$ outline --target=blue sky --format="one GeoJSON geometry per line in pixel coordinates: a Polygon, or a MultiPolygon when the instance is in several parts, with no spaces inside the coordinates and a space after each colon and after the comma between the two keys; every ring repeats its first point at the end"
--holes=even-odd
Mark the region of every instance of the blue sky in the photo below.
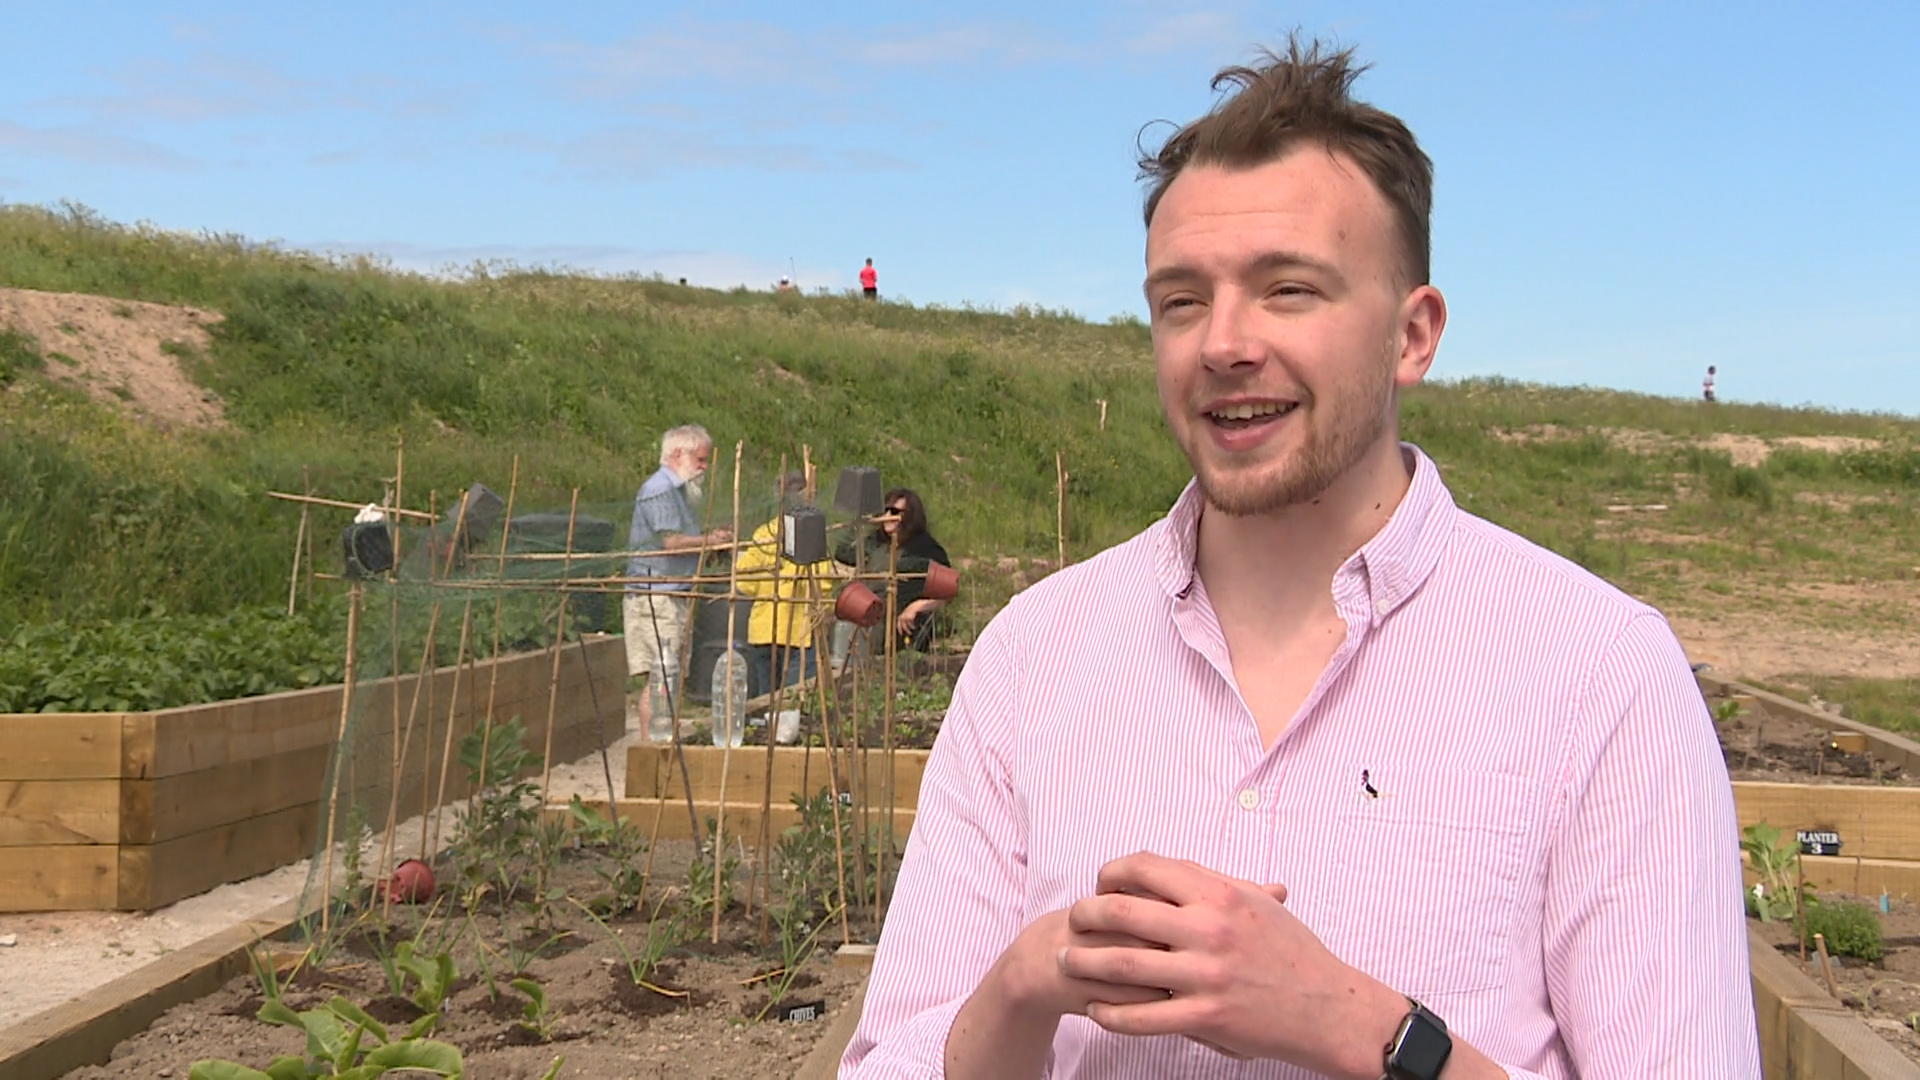
{"type": "Polygon", "coordinates": [[[490,259],[766,287],[791,268],[804,288],[853,286],[862,257],[875,258],[883,293],[926,303],[1064,307],[1093,318],[1143,311],[1136,139],[1151,120],[1185,121],[1210,106],[1209,75],[1295,27],[1357,47],[1373,66],[1359,93],[1407,119],[1437,163],[1434,272],[1453,312],[1436,371],[1695,395],[1705,365],[1718,364],[1723,398],[1920,413],[1914,297],[1920,280],[1920,5],[1564,3],[1034,4],[367,4],[12,2],[6,3],[0,85],[0,200],[84,203],[117,220],[240,234],[293,247],[381,253],[403,267],[435,270],[490,259]]]}

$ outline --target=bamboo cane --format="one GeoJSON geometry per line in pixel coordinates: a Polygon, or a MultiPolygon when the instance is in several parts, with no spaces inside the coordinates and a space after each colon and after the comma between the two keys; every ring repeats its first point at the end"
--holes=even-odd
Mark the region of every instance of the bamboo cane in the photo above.
{"type": "MultiPolygon", "coordinates": [[[[443,797],[447,764],[447,754],[451,752],[454,714],[459,688],[459,671],[467,647],[472,603],[469,597],[463,613],[461,639],[454,666],[452,690],[450,696],[447,730],[438,790],[428,781],[432,771],[431,753],[435,708],[433,698],[433,690],[437,680],[428,683],[428,723],[423,745],[422,800],[419,858],[424,862],[430,854],[429,832],[433,833],[437,844],[439,798],[443,797]]],[[[462,492],[446,557],[441,567],[440,577],[444,579],[451,575],[455,547],[465,527],[470,492],[462,492]]],[[[437,624],[439,602],[436,590],[433,622],[437,624]]],[[[437,663],[424,670],[428,672],[437,671],[437,663]]],[[[432,585],[432,560],[428,560],[432,585]]],[[[434,635],[429,633],[429,642],[434,641],[434,635]]]]}
{"type": "Polygon", "coordinates": [[[1058,567],[1064,569],[1067,564],[1067,511],[1066,507],[1068,474],[1065,469],[1063,452],[1056,450],[1057,528],[1058,567]]]}
{"type": "MultiPolygon", "coordinates": [[[[556,633],[551,647],[552,656],[543,758],[541,797],[543,804],[550,785],[551,764],[554,730],[556,726],[560,665],[563,654],[569,600],[567,580],[570,569],[570,561],[563,564],[560,586],[560,605],[556,620],[556,633]]],[[[574,547],[579,491],[577,487],[572,490],[565,551],[571,556],[574,547]]]]}
{"type": "Polygon", "coordinates": [[[761,905],[761,943],[764,948],[769,940],[768,911],[772,901],[770,855],[771,823],[770,814],[775,764],[775,740],[789,655],[784,649],[782,639],[790,635],[782,631],[790,629],[791,614],[782,612],[780,592],[780,570],[784,557],[787,456],[783,452],[776,480],[776,497],[773,540],[774,548],[771,610],[773,627],[769,649],[773,674],[766,730],[767,751],[759,834],[756,843],[756,859],[748,893],[748,913],[751,917],[754,897],[763,880],[766,891],[765,901],[761,905]]]}
{"type": "MultiPolygon", "coordinates": [[[[829,783],[834,833],[836,880],[843,944],[851,944],[850,925],[847,900],[847,882],[840,799],[840,786],[837,773],[831,717],[828,707],[827,680],[821,677],[816,683],[828,767],[829,783]]],[[[817,569],[810,565],[808,569],[809,598],[817,600],[819,593],[817,569]]],[[[819,650],[827,633],[824,627],[815,630],[815,648],[819,650]]]]}
{"type": "Polygon", "coordinates": [[[295,614],[302,559],[302,552],[307,539],[310,520],[310,507],[303,506],[300,520],[296,535],[296,542],[290,574],[287,608],[287,613],[290,618],[295,614]]]}
{"type": "MultiPolygon", "coordinates": [[[[718,943],[720,930],[722,875],[727,790],[733,739],[730,729],[724,738],[714,848],[714,874],[711,943],[718,943]]],[[[740,484],[744,439],[736,442],[734,462],[732,498],[732,533],[735,538],[739,537],[740,519],[740,484]]],[[[729,599],[727,615],[727,662],[732,665],[736,626],[737,606],[729,599]]],[[[734,680],[730,669],[726,683],[724,709],[727,720],[731,725],[734,703],[734,680]]],[[[729,560],[729,597],[737,591],[737,560],[729,560]]],[[[714,719],[717,732],[719,716],[714,719]]]]}
{"type": "MultiPolygon", "coordinates": [[[[476,786],[470,793],[469,806],[471,811],[473,801],[486,787],[489,779],[487,772],[490,759],[490,744],[493,731],[500,657],[500,643],[504,598],[503,594],[495,599],[492,647],[487,707],[481,722],[482,737],[476,786]]],[[[504,581],[505,569],[504,557],[508,549],[512,523],[512,512],[516,495],[519,457],[516,453],[513,461],[500,545],[502,560],[499,571],[500,580],[504,581]]]]}
{"type": "MultiPolygon", "coordinates": [[[[310,495],[298,495],[270,490],[264,493],[269,497],[310,506],[318,506],[354,510],[362,509],[365,504],[323,498],[310,495]]],[[[398,500],[396,496],[396,507],[386,508],[383,512],[398,518],[408,518],[425,521],[432,521],[432,515],[428,513],[403,509],[397,506],[398,500]]]]}
{"type": "MultiPolygon", "coordinates": [[[[342,769],[351,755],[345,739],[350,717],[355,680],[357,644],[362,592],[362,585],[357,580],[349,587],[349,605],[340,718],[335,742],[333,775],[328,797],[325,848],[325,867],[322,880],[321,938],[328,938],[332,903],[333,850],[335,843],[339,793],[342,782],[342,769]]],[[[356,836],[350,840],[358,845],[360,839],[356,836]]]]}

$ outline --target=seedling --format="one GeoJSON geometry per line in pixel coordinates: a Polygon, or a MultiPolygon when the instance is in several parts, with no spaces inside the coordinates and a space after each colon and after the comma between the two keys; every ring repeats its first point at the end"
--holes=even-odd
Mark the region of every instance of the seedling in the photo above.
{"type": "Polygon", "coordinates": [[[522,1018],[517,1025],[543,1042],[550,1042],[553,1036],[553,1017],[549,1009],[549,1003],[543,987],[536,981],[526,978],[513,979],[510,985],[529,999],[522,1009],[522,1018]]]}
{"type": "Polygon", "coordinates": [[[638,956],[628,948],[620,935],[589,907],[576,901],[570,901],[605,931],[621,955],[633,984],[663,996],[686,997],[688,992],[670,990],[649,982],[648,978],[668,950],[686,938],[680,918],[662,919],[662,913],[667,901],[663,898],[657,905],[646,927],[647,937],[638,956]]]}
{"type": "Polygon", "coordinates": [[[423,1012],[434,1014],[439,1012],[457,977],[457,970],[449,953],[441,952],[429,958],[415,956],[413,942],[403,942],[395,949],[395,962],[404,972],[413,976],[419,986],[410,998],[423,1012]]]}

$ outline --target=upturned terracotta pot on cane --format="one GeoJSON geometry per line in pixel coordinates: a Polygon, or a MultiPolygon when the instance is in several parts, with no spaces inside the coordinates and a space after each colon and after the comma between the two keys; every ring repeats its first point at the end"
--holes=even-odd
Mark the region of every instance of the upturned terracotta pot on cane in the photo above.
{"type": "Polygon", "coordinates": [[[960,574],[956,569],[937,562],[933,562],[928,565],[922,596],[927,599],[940,600],[950,600],[956,598],[959,592],[960,574]]]}
{"type": "Polygon", "coordinates": [[[870,628],[878,624],[884,618],[884,605],[879,597],[862,582],[854,581],[847,584],[840,590],[835,603],[835,613],[838,618],[865,628],[870,628]]]}

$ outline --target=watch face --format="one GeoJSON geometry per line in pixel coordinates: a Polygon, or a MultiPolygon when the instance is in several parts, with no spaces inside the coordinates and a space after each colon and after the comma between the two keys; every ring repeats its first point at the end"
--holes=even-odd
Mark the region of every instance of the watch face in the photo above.
{"type": "Polygon", "coordinates": [[[1435,1024],[1428,1016],[1416,1012],[1408,1016],[1403,1035],[1390,1060],[1390,1075],[1397,1080],[1435,1080],[1451,1052],[1451,1040],[1443,1028],[1435,1024]]]}

